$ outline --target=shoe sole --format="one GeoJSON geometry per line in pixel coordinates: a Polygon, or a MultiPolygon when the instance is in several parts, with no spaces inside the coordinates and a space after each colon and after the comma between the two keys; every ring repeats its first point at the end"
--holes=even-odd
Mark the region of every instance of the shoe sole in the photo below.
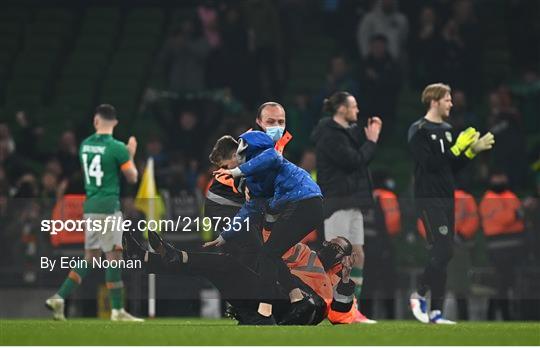
{"type": "Polygon", "coordinates": [[[433,325],[454,325],[458,324],[456,322],[450,323],[438,323],[430,321],[429,323],[433,325]]]}
{"type": "Polygon", "coordinates": [[[66,320],[65,316],[63,319],[59,319],[55,317],[55,309],[50,305],[46,302],[44,304],[45,308],[46,308],[52,312],[53,314],[53,320],[61,321],[66,320]]]}
{"type": "Polygon", "coordinates": [[[116,322],[142,322],[146,321],[144,319],[140,320],[131,320],[115,319],[110,319],[111,321],[116,322]]]}

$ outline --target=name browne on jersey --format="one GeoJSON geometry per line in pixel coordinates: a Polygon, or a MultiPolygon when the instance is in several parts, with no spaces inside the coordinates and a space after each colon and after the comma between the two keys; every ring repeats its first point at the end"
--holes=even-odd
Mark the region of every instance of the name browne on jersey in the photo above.
{"type": "Polygon", "coordinates": [[[84,153],[91,153],[104,154],[105,150],[106,147],[104,146],[85,145],[84,145],[83,144],[82,151],[84,153]]]}

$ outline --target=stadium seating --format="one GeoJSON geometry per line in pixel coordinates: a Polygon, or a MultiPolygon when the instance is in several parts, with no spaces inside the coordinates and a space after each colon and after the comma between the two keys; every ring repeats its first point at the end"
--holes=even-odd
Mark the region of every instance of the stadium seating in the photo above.
{"type": "Polygon", "coordinates": [[[56,87],[56,96],[53,107],[58,108],[62,106],[68,106],[77,109],[90,110],[95,102],[96,93],[102,80],[111,54],[114,47],[114,42],[118,34],[120,19],[119,10],[114,8],[94,8],[87,11],[82,22],[80,34],[76,40],[74,47],[68,58],[56,87]]]}
{"type": "Polygon", "coordinates": [[[111,60],[100,96],[100,101],[110,103],[116,106],[119,112],[125,115],[133,115],[137,109],[139,97],[142,91],[143,85],[151,70],[151,63],[163,33],[165,18],[163,11],[157,8],[144,8],[131,11],[126,16],[123,34],[116,51],[111,60]]]}
{"type": "MultiPolygon", "coordinates": [[[[22,11],[15,11],[5,17],[8,33],[14,34],[11,39],[4,39],[7,47],[12,49],[11,53],[17,56],[16,61],[10,66],[11,70],[10,76],[5,76],[8,83],[6,90],[6,104],[8,108],[23,107],[27,109],[37,108],[44,103],[43,98],[46,94],[48,85],[53,77],[55,70],[58,66],[61,54],[72,31],[71,29],[74,21],[74,15],[67,10],[59,9],[44,9],[36,12],[31,20],[24,26],[29,14],[22,11]],[[23,37],[22,46],[18,42],[18,35],[23,37]],[[22,35],[17,33],[18,29],[22,31],[22,35]],[[21,52],[17,52],[17,48],[22,48],[21,52]]],[[[5,67],[11,63],[8,55],[4,55],[4,61],[5,67]]]]}

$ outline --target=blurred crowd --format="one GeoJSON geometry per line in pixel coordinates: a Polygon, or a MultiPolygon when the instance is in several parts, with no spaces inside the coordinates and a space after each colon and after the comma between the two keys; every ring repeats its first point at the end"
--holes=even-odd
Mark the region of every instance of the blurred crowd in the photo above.
{"type": "MultiPolygon", "coordinates": [[[[508,43],[509,62],[515,67],[510,75],[485,77],[485,31],[478,12],[488,1],[457,0],[411,1],[383,0],[378,1],[326,0],[315,2],[304,0],[248,0],[243,1],[203,1],[177,23],[154,60],[154,76],[142,98],[140,119],[149,126],[142,129],[136,161],[141,173],[148,157],[154,157],[158,187],[166,192],[168,212],[171,216],[197,216],[212,169],[207,157],[216,139],[225,133],[237,136],[253,126],[257,107],[264,101],[274,100],[284,103],[287,117],[287,129],[295,136],[285,155],[310,172],[315,171],[315,155],[311,148],[310,133],[320,117],[323,99],[338,90],[347,90],[359,100],[361,124],[367,116],[380,115],[384,123],[380,154],[393,147],[405,147],[405,126],[423,114],[404,115],[399,102],[404,91],[419,91],[428,83],[442,81],[453,87],[453,107],[450,120],[457,131],[472,126],[493,131],[497,143],[490,155],[482,158],[479,165],[467,171],[463,181],[473,193],[482,194],[488,186],[491,172],[495,169],[507,175],[509,188],[520,194],[524,209],[537,212],[540,205],[540,144],[538,118],[540,112],[539,37],[532,28],[538,22],[539,4],[533,1],[510,1],[507,9],[511,18],[501,31],[508,43]],[[319,71],[320,85],[304,90],[287,90],[288,82],[296,77],[291,73],[291,61],[305,40],[312,35],[330,36],[338,50],[330,54],[326,71],[319,71]],[[311,21],[322,28],[324,33],[308,31],[311,21]]],[[[23,265],[32,263],[40,248],[50,248],[47,237],[39,234],[39,219],[49,217],[54,203],[65,194],[83,192],[78,146],[91,130],[91,118],[84,119],[81,127],[65,128],[53,146],[43,146],[41,141],[48,131],[47,125],[25,110],[19,110],[10,119],[0,121],[0,260],[2,265],[23,265]]],[[[125,215],[136,216],[132,203],[136,188],[124,187],[125,215]]],[[[540,233],[538,217],[528,213],[527,228],[540,233]]],[[[120,119],[121,135],[131,135],[132,128],[120,119]]],[[[407,197],[410,186],[393,189],[407,197]]],[[[30,271],[25,277],[30,283],[34,277],[30,271]]],[[[408,177],[413,173],[396,173],[408,177]]]]}

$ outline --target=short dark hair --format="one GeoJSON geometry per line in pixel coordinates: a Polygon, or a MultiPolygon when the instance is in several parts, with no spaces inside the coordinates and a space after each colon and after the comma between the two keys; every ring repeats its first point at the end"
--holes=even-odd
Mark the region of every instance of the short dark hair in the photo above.
{"type": "Polygon", "coordinates": [[[323,111],[329,113],[333,115],[336,113],[340,106],[348,106],[348,103],[347,98],[352,95],[349,93],[345,91],[338,91],[333,94],[328,98],[325,99],[323,105],[323,111]]]}
{"type": "Polygon", "coordinates": [[[285,110],[283,106],[280,104],[276,102],[270,101],[271,102],[266,102],[260,105],[257,111],[257,118],[260,119],[262,115],[262,111],[263,111],[265,107],[271,106],[274,107],[278,107],[282,109],[283,110],[285,110]]]}
{"type": "Polygon", "coordinates": [[[218,139],[212,150],[211,154],[209,155],[209,159],[212,164],[219,166],[222,161],[230,158],[235,151],[236,151],[238,147],[238,143],[233,137],[229,135],[225,135],[218,139]]]}
{"type": "Polygon", "coordinates": [[[100,104],[96,109],[95,113],[97,114],[104,119],[109,120],[116,120],[117,118],[116,110],[113,105],[107,104],[100,104]]]}

